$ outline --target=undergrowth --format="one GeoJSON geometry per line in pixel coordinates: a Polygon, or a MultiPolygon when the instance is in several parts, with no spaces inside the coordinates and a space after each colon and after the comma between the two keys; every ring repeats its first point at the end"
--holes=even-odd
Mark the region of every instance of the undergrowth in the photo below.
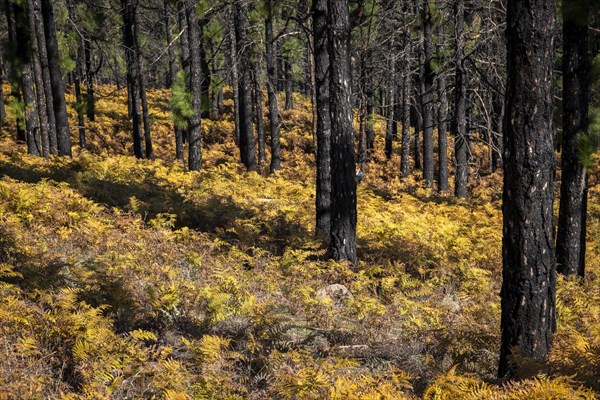
{"type": "MultiPolygon", "coordinates": [[[[475,166],[470,186],[474,197],[465,202],[421,188],[417,179],[401,181],[398,177],[399,156],[385,161],[380,140],[384,122],[376,118],[377,143],[358,193],[358,268],[326,260],[323,246],[314,236],[314,141],[310,133],[310,104],[298,96],[296,110],[282,111],[282,171],[267,177],[266,169],[248,173],[241,168],[233,139],[232,100],[226,97],[224,118],[218,121],[203,120],[205,170],[189,173],[175,161],[166,90],[149,92],[156,160],[138,160],[131,158],[124,92],[104,86],[97,104],[97,121],[88,127],[89,148],[69,160],[54,158],[48,161],[26,155],[24,146],[13,142],[13,126],[4,127],[0,140],[0,385],[0,398],[120,399],[125,398],[189,399],[594,399],[600,392],[598,381],[600,366],[600,203],[596,169],[591,174],[587,274],[585,281],[558,279],[558,331],[543,375],[531,376],[527,359],[521,363],[522,381],[507,383],[495,381],[499,342],[499,295],[501,275],[501,176],[485,173],[487,166],[475,166]],[[318,294],[330,284],[343,284],[352,293],[339,301],[318,294]]],[[[485,148],[476,144],[473,151],[482,153],[485,148]]]]}

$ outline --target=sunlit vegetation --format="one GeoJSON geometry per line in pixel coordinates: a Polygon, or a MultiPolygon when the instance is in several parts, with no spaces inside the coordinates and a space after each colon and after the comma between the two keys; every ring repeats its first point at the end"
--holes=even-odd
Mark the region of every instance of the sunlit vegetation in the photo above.
{"type": "Polygon", "coordinates": [[[203,120],[204,159],[202,172],[188,172],[176,161],[167,90],[149,90],[156,160],[137,160],[132,155],[125,92],[109,86],[98,88],[97,120],[88,124],[88,150],[74,149],[74,159],[51,157],[49,162],[26,154],[26,148],[10,137],[15,127],[4,127],[0,139],[0,391],[0,398],[124,399],[129,398],[186,399],[595,399],[600,392],[600,206],[597,168],[590,176],[587,276],[584,282],[558,277],[558,329],[550,359],[543,375],[531,376],[541,368],[524,359],[518,369],[524,380],[508,383],[496,381],[499,347],[502,221],[500,173],[471,177],[472,200],[459,200],[424,189],[412,179],[398,179],[399,154],[387,162],[383,152],[384,120],[375,119],[376,147],[368,172],[358,188],[358,267],[326,260],[324,247],[314,237],[314,142],[309,102],[295,94],[296,109],[282,112],[282,170],[269,176],[266,171],[244,172],[234,141],[230,93],[226,91],[225,112],[220,121],[203,120]],[[329,285],[342,284],[351,292],[335,299],[320,292],[329,285]]]}

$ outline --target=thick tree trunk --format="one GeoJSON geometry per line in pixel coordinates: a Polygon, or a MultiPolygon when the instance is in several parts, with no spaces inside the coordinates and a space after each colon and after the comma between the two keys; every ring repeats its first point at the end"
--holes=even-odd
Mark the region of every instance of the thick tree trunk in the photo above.
{"type": "Polygon", "coordinates": [[[268,107],[269,109],[269,122],[271,138],[271,158],[270,171],[273,172],[280,169],[280,147],[279,124],[278,108],[276,92],[276,63],[274,46],[273,27],[273,5],[272,0],[266,0],[266,6],[267,16],[265,20],[265,42],[266,52],[267,74],[268,107]]]}
{"type": "Polygon", "coordinates": [[[447,122],[448,106],[447,97],[446,78],[444,73],[439,73],[437,79],[437,85],[439,102],[438,115],[438,186],[439,192],[446,192],[449,190],[448,177],[448,164],[447,149],[448,145],[447,132],[447,122]]]}
{"type": "Polygon", "coordinates": [[[577,275],[583,278],[585,271],[587,200],[587,184],[588,180],[586,166],[580,161],[578,145],[579,137],[587,132],[590,93],[589,86],[589,79],[591,63],[588,54],[588,14],[579,10],[572,10],[574,1],[564,1],[563,6],[563,118],[562,165],[560,202],[556,251],[558,272],[567,275],[577,275]]]}
{"type": "Polygon", "coordinates": [[[423,47],[424,63],[422,71],[423,74],[422,79],[423,80],[422,87],[423,91],[421,94],[423,121],[423,176],[427,187],[433,187],[434,173],[434,150],[433,129],[434,125],[433,94],[433,90],[434,74],[432,66],[433,51],[432,28],[432,13],[430,7],[429,0],[425,0],[423,6],[423,47]]]}
{"type": "Polygon", "coordinates": [[[455,136],[455,196],[459,198],[467,198],[468,169],[468,134],[466,128],[466,85],[464,73],[464,49],[465,45],[464,30],[464,0],[455,0],[454,7],[454,12],[456,16],[455,29],[455,87],[454,116],[452,130],[455,136]]]}
{"type": "Polygon", "coordinates": [[[252,121],[252,99],[251,97],[252,87],[251,67],[248,54],[249,48],[247,8],[246,4],[242,1],[237,1],[235,5],[235,27],[237,50],[239,57],[238,68],[239,66],[239,80],[238,85],[239,89],[240,150],[241,160],[248,170],[256,170],[256,153],[252,121]]]}
{"type": "Polygon", "coordinates": [[[330,104],[330,75],[329,44],[327,28],[328,20],[328,0],[313,0],[313,41],[315,60],[317,127],[316,135],[317,144],[316,167],[317,171],[316,180],[316,234],[329,241],[331,229],[331,191],[332,187],[331,166],[331,127],[330,104]]]}
{"type": "Polygon", "coordinates": [[[56,34],[56,27],[52,3],[50,0],[41,0],[41,9],[44,25],[44,30],[46,41],[46,46],[52,91],[52,98],[56,124],[57,140],[58,156],[72,156],[71,141],[65,97],[65,88],[59,63],[59,55],[58,42],[56,34]]]}
{"type": "Polygon", "coordinates": [[[127,67],[127,72],[128,94],[130,101],[130,114],[132,121],[132,133],[134,154],[138,158],[143,158],[141,127],[140,104],[140,90],[139,86],[140,82],[140,76],[139,60],[136,53],[136,41],[134,28],[135,24],[134,20],[136,17],[136,8],[132,0],[121,0],[123,23],[123,37],[126,55],[127,67]]]}
{"type": "Polygon", "coordinates": [[[35,89],[33,62],[33,57],[36,55],[32,53],[32,39],[29,34],[28,13],[24,5],[13,3],[13,7],[16,37],[17,41],[24,46],[24,51],[17,55],[17,61],[21,71],[20,79],[25,111],[25,124],[28,153],[37,156],[43,155],[40,141],[40,125],[38,117],[35,89]]]}
{"type": "Polygon", "coordinates": [[[507,75],[506,112],[504,120],[504,154],[503,227],[503,281],[501,295],[502,316],[501,320],[502,336],[499,371],[499,377],[511,377],[518,374],[517,356],[531,359],[539,363],[544,363],[550,348],[552,335],[556,328],[555,307],[555,266],[553,210],[553,185],[555,165],[553,138],[553,76],[552,67],[554,55],[555,0],[525,0],[508,2],[507,15],[507,75]]]}
{"type": "Polygon", "coordinates": [[[190,120],[189,137],[189,145],[188,166],[191,171],[197,171],[201,169],[202,163],[202,154],[201,150],[202,142],[201,119],[202,109],[202,91],[201,60],[198,27],[195,14],[195,0],[186,0],[186,10],[187,20],[190,63],[190,89],[192,97],[192,105],[194,113],[190,120]]]}
{"type": "Polygon", "coordinates": [[[350,53],[349,49],[350,41],[350,22],[347,0],[329,0],[328,5],[330,72],[330,84],[331,126],[332,130],[331,141],[332,190],[331,197],[331,233],[329,249],[330,255],[334,260],[347,260],[353,264],[357,264],[356,245],[356,221],[357,217],[356,200],[356,189],[353,120],[350,83],[351,79],[350,53]]]}
{"type": "Polygon", "coordinates": [[[27,0],[30,44],[31,54],[36,91],[35,90],[37,111],[39,119],[41,145],[42,153],[45,158],[48,158],[50,153],[49,144],[49,131],[48,118],[46,110],[44,94],[44,87],[40,57],[39,44],[36,35],[36,20],[34,10],[34,0],[27,0]]]}

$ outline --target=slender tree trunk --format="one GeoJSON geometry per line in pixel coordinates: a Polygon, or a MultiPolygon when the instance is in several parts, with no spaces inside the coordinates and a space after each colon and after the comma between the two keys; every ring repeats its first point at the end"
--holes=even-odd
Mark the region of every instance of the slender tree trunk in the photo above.
{"type": "Polygon", "coordinates": [[[492,110],[493,114],[492,119],[492,130],[491,134],[492,150],[492,171],[494,172],[501,168],[502,162],[502,132],[503,130],[502,126],[503,116],[503,97],[498,91],[493,91],[492,96],[492,110]]]}
{"type": "Polygon", "coordinates": [[[332,187],[331,166],[331,127],[330,104],[330,73],[329,44],[327,27],[328,21],[328,0],[313,0],[313,43],[315,60],[316,97],[317,119],[317,129],[316,133],[317,143],[316,168],[316,234],[328,242],[331,230],[331,191],[332,187]]]}
{"type": "MultiPolygon", "coordinates": [[[[181,68],[185,71],[189,81],[190,75],[190,49],[188,41],[189,33],[188,35],[187,28],[188,30],[184,1],[177,1],[178,13],[178,19],[179,29],[183,32],[179,40],[180,46],[181,68]]],[[[189,128],[182,132],[182,143],[188,142],[189,136],[189,128]]],[[[183,154],[182,157],[183,160],[183,154]]]]}
{"type": "MultiPolygon", "coordinates": [[[[412,82],[410,71],[411,67],[410,62],[407,58],[404,62],[404,70],[402,88],[402,124],[401,147],[401,171],[402,177],[407,178],[410,176],[410,145],[411,137],[410,133],[411,89],[411,80],[412,82]]],[[[410,46],[406,47],[410,50],[410,46]]]]}
{"type": "Polygon", "coordinates": [[[588,129],[589,97],[590,99],[589,78],[591,65],[588,53],[588,12],[576,9],[573,1],[564,1],[562,9],[563,23],[563,125],[561,190],[556,248],[558,271],[565,275],[577,275],[583,278],[585,270],[587,201],[587,186],[588,180],[586,167],[581,161],[578,147],[580,138],[588,129]]]}
{"type": "Polygon", "coordinates": [[[49,158],[49,129],[44,96],[44,86],[42,74],[42,69],[40,59],[39,44],[36,35],[36,20],[34,10],[34,4],[33,0],[27,0],[28,13],[27,11],[28,19],[31,54],[36,91],[35,90],[37,111],[39,119],[39,129],[42,153],[45,158],[49,158]]]}
{"type": "Polygon", "coordinates": [[[253,89],[254,99],[253,104],[254,104],[256,124],[256,130],[258,141],[258,164],[261,169],[265,162],[265,131],[263,121],[263,111],[262,107],[263,101],[261,89],[260,84],[259,67],[255,65],[253,75],[254,91],[253,89]]]}
{"type": "Polygon", "coordinates": [[[198,33],[199,37],[198,40],[202,80],[201,84],[202,88],[201,106],[202,112],[201,118],[209,118],[211,105],[210,102],[210,90],[212,78],[210,68],[207,59],[204,34],[204,27],[207,21],[201,17],[198,21],[198,33]]]}
{"type": "Polygon", "coordinates": [[[331,141],[331,167],[332,171],[331,216],[331,235],[329,248],[330,256],[335,260],[347,260],[353,264],[357,264],[356,245],[356,221],[357,217],[356,200],[356,189],[353,122],[350,80],[351,76],[350,55],[350,22],[347,0],[329,0],[328,5],[330,72],[330,84],[331,126],[332,130],[331,141]]]}
{"type": "Polygon", "coordinates": [[[269,122],[271,138],[271,162],[270,167],[271,173],[280,169],[280,146],[279,125],[278,108],[276,92],[276,64],[273,33],[273,4],[272,0],[266,0],[266,8],[267,16],[265,20],[265,40],[266,52],[267,74],[267,82],[269,117],[269,122]]]}
{"type": "Polygon", "coordinates": [[[432,66],[433,51],[432,28],[432,15],[429,0],[425,0],[423,6],[423,47],[424,63],[422,71],[423,75],[422,89],[424,90],[421,94],[423,121],[423,175],[427,187],[433,187],[434,173],[434,150],[433,129],[434,125],[433,94],[433,90],[434,74],[432,66]]]}
{"type": "Polygon", "coordinates": [[[551,337],[556,328],[555,305],[555,263],[553,209],[554,191],[553,187],[555,164],[553,140],[553,73],[555,14],[555,0],[526,0],[508,2],[507,13],[507,73],[506,113],[504,121],[504,146],[505,150],[503,204],[503,281],[501,295],[502,315],[501,319],[502,337],[499,370],[499,377],[512,377],[518,374],[517,356],[531,359],[544,364],[551,345],[551,337]]]}
{"type": "Polygon", "coordinates": [[[452,129],[455,136],[455,196],[459,198],[467,198],[468,166],[468,136],[466,128],[466,86],[464,74],[464,48],[465,44],[464,31],[464,0],[455,0],[454,7],[454,12],[456,16],[455,39],[455,87],[454,116],[453,125],[452,129]]]}
{"type": "MultiPolygon", "coordinates": [[[[75,73],[75,78],[74,82],[76,99],[76,106],[78,118],[78,122],[79,142],[81,150],[86,148],[85,121],[84,122],[83,104],[83,100],[81,92],[81,78],[82,74],[81,61],[81,56],[79,53],[77,56],[77,65],[75,73]]],[[[81,52],[81,49],[78,50],[81,52]]]]}
{"type": "Polygon", "coordinates": [[[231,25],[229,32],[231,67],[231,83],[233,88],[234,110],[234,123],[235,127],[234,138],[237,145],[240,146],[240,122],[241,124],[240,115],[240,97],[239,88],[240,84],[239,69],[239,57],[237,49],[238,45],[236,35],[236,16],[235,6],[232,6],[233,10],[233,14],[231,20],[231,25]]]}
{"type": "Polygon", "coordinates": [[[2,61],[2,56],[0,53],[0,128],[5,123],[7,115],[6,114],[4,95],[2,88],[4,83],[5,77],[5,72],[4,65],[2,61]]]}
{"type": "Polygon", "coordinates": [[[88,38],[84,38],[84,47],[85,69],[86,73],[85,77],[86,91],[86,109],[87,117],[89,121],[95,121],[95,91],[94,86],[95,72],[92,67],[92,53],[91,40],[88,38]]]}
{"type": "MultiPolygon", "coordinates": [[[[413,104],[415,116],[414,137],[414,170],[422,169],[421,156],[421,149],[420,136],[423,125],[423,120],[421,112],[416,104],[413,104]]],[[[418,101],[415,97],[414,101],[417,102],[418,101]]]]}
{"type": "Polygon", "coordinates": [[[140,104],[140,91],[139,87],[140,81],[140,76],[139,60],[136,53],[135,22],[134,22],[136,10],[132,0],[121,0],[122,7],[123,27],[123,38],[126,52],[128,92],[131,106],[132,132],[134,153],[137,158],[143,158],[141,127],[140,104]]]}
{"type": "MultiPolygon", "coordinates": [[[[149,112],[149,108],[147,100],[146,91],[146,79],[144,74],[140,70],[139,81],[140,97],[142,108],[142,117],[144,133],[145,155],[146,158],[151,159],[154,157],[153,151],[153,147],[151,135],[151,126],[149,112]]],[[[141,55],[138,54],[140,68],[141,70],[143,65],[141,55]]]]}
{"type": "Polygon", "coordinates": [[[194,114],[190,120],[189,139],[189,147],[188,166],[191,171],[197,171],[201,169],[202,163],[202,154],[201,150],[202,142],[201,122],[202,106],[202,91],[201,60],[198,27],[195,14],[195,0],[186,0],[186,10],[187,20],[190,63],[190,89],[192,96],[192,106],[194,110],[194,114]]]}
{"type": "Polygon", "coordinates": [[[291,110],[293,107],[293,89],[292,68],[291,63],[287,55],[284,59],[285,84],[285,110],[291,110]]]}
{"type": "Polygon", "coordinates": [[[256,170],[256,153],[252,121],[252,101],[251,97],[252,87],[251,67],[248,54],[249,46],[248,30],[247,7],[243,1],[237,1],[235,4],[235,28],[237,48],[237,52],[239,56],[239,81],[238,85],[239,89],[240,137],[240,148],[241,160],[248,170],[256,170]]]}
{"type": "Polygon", "coordinates": [[[58,42],[56,34],[56,27],[52,3],[50,0],[41,0],[41,10],[44,23],[44,29],[46,41],[46,46],[52,91],[53,105],[55,115],[57,136],[57,147],[59,156],[72,156],[71,142],[67,110],[66,112],[65,88],[59,63],[59,55],[58,42]]]}
{"type": "Polygon", "coordinates": [[[447,149],[448,145],[447,132],[447,122],[448,106],[447,97],[446,78],[444,73],[440,73],[437,77],[439,102],[438,115],[438,151],[439,155],[438,160],[438,188],[439,192],[446,192],[449,190],[448,177],[448,164],[447,149]]]}
{"type": "Polygon", "coordinates": [[[394,36],[392,36],[390,44],[390,50],[388,63],[389,67],[389,79],[387,82],[387,91],[386,95],[387,99],[386,125],[385,148],[385,153],[387,160],[391,159],[393,153],[394,125],[395,119],[394,112],[395,108],[394,106],[396,82],[396,69],[394,40],[394,36]]]}
{"type": "MultiPolygon", "coordinates": [[[[8,40],[12,47],[16,47],[17,45],[16,39],[15,22],[13,18],[13,7],[9,0],[4,0],[4,9],[7,22],[8,40]]],[[[10,73],[9,80],[11,84],[11,97],[21,102],[22,97],[20,88],[21,84],[19,76],[17,64],[14,59],[10,61],[10,73]]],[[[22,142],[26,142],[26,132],[22,127],[24,126],[24,122],[18,114],[16,117],[16,140],[22,142]]]]}
{"type": "MultiPolygon", "coordinates": [[[[169,0],[164,0],[164,11],[163,9],[164,16],[167,45],[169,46],[168,52],[169,58],[169,87],[173,87],[177,79],[177,70],[175,50],[171,29],[169,14],[169,0]]],[[[176,159],[185,165],[183,149],[183,130],[174,124],[176,159]]],[[[181,36],[186,36],[184,32],[181,36]]]]}

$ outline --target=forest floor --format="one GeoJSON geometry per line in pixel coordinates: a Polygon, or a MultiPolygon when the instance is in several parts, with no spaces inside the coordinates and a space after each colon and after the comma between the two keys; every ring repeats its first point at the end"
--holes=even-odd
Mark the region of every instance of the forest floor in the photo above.
{"type": "MultiPolygon", "coordinates": [[[[155,90],[149,93],[156,160],[137,160],[131,156],[125,92],[105,86],[99,90],[96,122],[88,124],[88,150],[74,149],[74,158],[45,160],[26,155],[26,145],[13,143],[15,126],[2,127],[0,143],[0,399],[57,398],[172,399],[595,399],[600,393],[600,172],[592,170],[589,206],[587,274],[585,282],[558,278],[558,328],[549,362],[543,367],[525,359],[518,361],[523,380],[506,384],[496,380],[500,330],[501,240],[502,236],[501,175],[488,173],[488,165],[472,165],[471,199],[463,201],[422,188],[417,179],[399,180],[399,154],[387,161],[383,153],[383,120],[375,118],[376,148],[358,192],[358,268],[326,260],[324,247],[314,236],[314,149],[310,104],[297,95],[295,110],[282,111],[282,170],[272,175],[243,171],[233,139],[232,100],[226,97],[224,115],[217,121],[204,120],[203,171],[188,173],[174,159],[174,142],[168,110],[169,91],[155,90]]],[[[473,151],[483,156],[486,147],[475,143],[473,151]]]]}

